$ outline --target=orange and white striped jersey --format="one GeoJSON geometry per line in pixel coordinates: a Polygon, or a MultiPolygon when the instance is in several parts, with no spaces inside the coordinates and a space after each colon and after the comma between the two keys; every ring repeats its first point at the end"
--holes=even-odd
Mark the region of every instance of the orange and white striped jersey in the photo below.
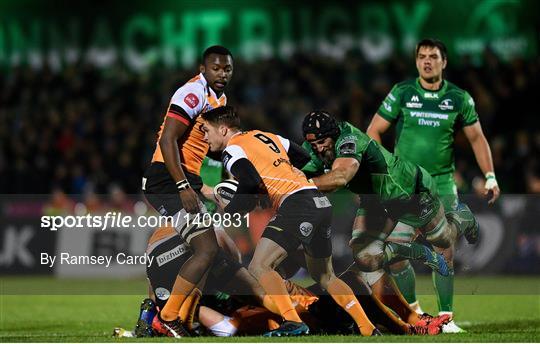
{"type": "Polygon", "coordinates": [[[207,83],[202,73],[194,77],[176,91],[172,97],[166,115],[158,133],[158,137],[155,150],[152,158],[152,162],[164,162],[163,156],[159,145],[159,141],[164,125],[166,117],[170,117],[180,121],[189,127],[178,143],[180,156],[182,167],[185,171],[199,175],[202,162],[208,151],[208,145],[204,140],[204,133],[202,130],[202,119],[199,115],[212,109],[226,105],[227,98],[224,93],[218,98],[215,92],[207,83]]]}
{"type": "Polygon", "coordinates": [[[235,162],[240,159],[245,158],[249,160],[257,171],[261,178],[268,193],[274,209],[278,208],[285,198],[289,195],[304,189],[316,189],[316,186],[308,181],[303,173],[292,165],[287,154],[290,144],[289,140],[274,134],[257,130],[238,133],[233,136],[228,143],[226,148],[223,153],[222,157],[225,168],[231,173],[231,168],[235,162]]]}

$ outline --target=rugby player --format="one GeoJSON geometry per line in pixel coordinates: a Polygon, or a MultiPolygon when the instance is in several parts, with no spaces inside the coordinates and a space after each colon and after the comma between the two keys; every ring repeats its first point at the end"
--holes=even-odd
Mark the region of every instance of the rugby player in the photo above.
{"type": "Polygon", "coordinates": [[[421,167],[394,156],[367,135],[346,122],[339,122],[329,113],[322,111],[314,111],[305,116],[302,127],[305,139],[304,148],[309,151],[312,160],[302,169],[309,173],[320,174],[312,179],[320,191],[329,192],[344,187],[357,194],[368,195],[363,197],[368,219],[376,219],[362,228],[355,228],[351,242],[355,261],[362,271],[375,272],[392,263],[397,259],[419,259],[426,262],[436,258],[427,265],[444,274],[447,268],[441,256],[434,256],[424,245],[400,244],[385,241],[398,221],[405,223],[420,229],[428,241],[439,252],[453,244],[462,233],[470,239],[477,237],[478,225],[471,211],[464,205],[446,216],[431,176],[421,167]]]}
{"type": "Polygon", "coordinates": [[[304,248],[307,266],[311,275],[354,320],[364,336],[379,335],[380,333],[368,319],[350,287],[336,277],[333,271],[331,259],[330,221],[331,217],[331,205],[327,198],[321,194],[313,183],[308,182],[303,173],[293,166],[303,166],[309,159],[301,147],[277,135],[256,130],[241,133],[239,118],[231,107],[226,106],[209,111],[202,115],[204,122],[203,129],[211,151],[216,152],[223,151],[222,158],[225,167],[239,182],[237,192],[224,210],[229,213],[241,213],[251,211],[256,205],[257,194],[267,194],[270,203],[276,211],[275,218],[269,223],[256,247],[254,255],[248,269],[257,279],[266,292],[273,300],[284,320],[279,328],[264,334],[270,336],[303,335],[309,333],[309,328],[302,320],[294,308],[282,278],[274,269],[288,254],[302,244],[304,248]]]}
{"type": "MultiPolygon", "coordinates": [[[[368,135],[381,144],[381,135],[395,123],[396,131],[395,154],[400,157],[423,167],[434,179],[445,210],[449,211],[455,209],[458,204],[457,188],[454,178],[454,137],[457,131],[462,130],[472,146],[477,162],[486,179],[485,186],[485,193],[492,192],[489,204],[493,203],[499,196],[500,192],[495,176],[490,148],[482,130],[472,97],[468,93],[443,78],[443,72],[448,62],[446,46],[440,41],[435,39],[422,39],[416,46],[415,52],[416,66],[419,76],[415,79],[404,81],[394,86],[375,114],[367,131],[368,135]]],[[[453,314],[453,288],[454,282],[453,257],[454,245],[443,252],[450,265],[450,272],[448,276],[433,273],[433,278],[440,313],[453,314]]],[[[404,295],[410,304],[421,312],[415,293],[415,274],[413,268],[406,260],[389,266],[391,271],[404,295]]],[[[412,242],[416,229],[400,222],[387,240],[398,242],[412,242]]],[[[444,329],[448,332],[461,332],[453,322],[444,329]]]]}
{"type": "Polygon", "coordinates": [[[175,337],[186,331],[182,327],[182,319],[178,317],[180,309],[191,293],[199,293],[204,283],[206,275],[218,251],[218,246],[215,233],[202,223],[188,222],[190,214],[205,213],[206,209],[199,198],[199,191],[203,186],[199,175],[202,162],[208,151],[208,144],[203,140],[204,134],[201,129],[202,121],[199,114],[226,104],[226,98],[224,91],[233,74],[233,57],[229,50],[221,46],[212,46],[204,51],[199,69],[200,73],[177,90],[172,97],[162,125],[158,134],[158,139],[150,167],[145,171],[142,188],[148,201],[161,215],[175,217],[176,231],[190,247],[192,256],[179,267],[178,276],[171,291],[171,295],[158,315],[159,329],[175,337]]]}

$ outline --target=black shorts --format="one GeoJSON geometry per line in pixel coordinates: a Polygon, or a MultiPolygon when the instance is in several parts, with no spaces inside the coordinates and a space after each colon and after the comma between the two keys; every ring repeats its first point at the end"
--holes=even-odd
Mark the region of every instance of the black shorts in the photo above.
{"type": "MultiPolygon", "coordinates": [[[[175,183],[168,171],[164,163],[154,161],[144,173],[142,189],[147,200],[162,216],[171,216],[175,217],[174,225],[177,232],[189,243],[192,238],[207,231],[210,227],[203,226],[202,221],[197,221],[196,226],[192,221],[189,225],[187,222],[187,213],[183,208],[180,196],[175,183]]],[[[187,179],[194,190],[200,195],[200,190],[202,186],[202,181],[200,176],[185,172],[187,179]]],[[[201,200],[199,204],[201,211],[201,219],[203,214],[207,212],[206,208],[201,200]]],[[[197,214],[191,214],[189,218],[194,219],[197,214]]]]}
{"type": "MultiPolygon", "coordinates": [[[[146,268],[147,277],[153,290],[158,307],[162,308],[170,296],[171,291],[181,266],[193,255],[187,244],[177,235],[159,244],[151,250],[148,254],[153,260],[151,266],[146,268]]],[[[243,266],[239,263],[228,256],[220,248],[212,266],[204,289],[204,293],[212,293],[224,286],[228,284],[235,275],[243,266]]]]}
{"type": "Polygon", "coordinates": [[[302,244],[306,253],[310,256],[316,258],[326,258],[332,255],[331,232],[332,207],[328,198],[315,189],[307,189],[295,193],[287,197],[278,209],[276,215],[270,222],[265,229],[262,236],[271,240],[283,247],[287,252],[291,252],[297,249],[300,244],[302,244]]]}

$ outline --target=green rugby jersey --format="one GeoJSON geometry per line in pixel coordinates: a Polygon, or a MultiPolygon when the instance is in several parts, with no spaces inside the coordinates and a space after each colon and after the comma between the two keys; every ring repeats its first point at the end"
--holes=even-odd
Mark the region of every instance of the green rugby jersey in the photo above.
{"type": "MultiPolygon", "coordinates": [[[[336,158],[349,157],[357,159],[360,164],[359,170],[347,186],[349,190],[357,194],[373,194],[378,195],[381,201],[409,198],[416,190],[417,166],[393,155],[383,147],[364,133],[347,122],[339,122],[340,134],[335,144],[335,150],[336,158]]],[[[314,174],[323,174],[332,169],[321,160],[311,146],[309,142],[305,141],[302,147],[309,152],[311,159],[302,169],[305,173],[314,174]]]]}
{"type": "Polygon", "coordinates": [[[399,83],[394,86],[377,111],[379,115],[391,122],[396,124],[396,135],[395,154],[423,167],[432,175],[454,172],[454,134],[461,128],[476,123],[478,118],[472,97],[465,91],[445,80],[438,91],[432,91],[423,89],[418,78],[399,83]]]}

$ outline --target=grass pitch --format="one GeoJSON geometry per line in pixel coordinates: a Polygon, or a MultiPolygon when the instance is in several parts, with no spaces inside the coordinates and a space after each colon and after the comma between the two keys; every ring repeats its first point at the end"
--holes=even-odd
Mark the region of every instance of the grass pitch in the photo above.
{"type": "MultiPolygon", "coordinates": [[[[146,288],[144,279],[124,281],[96,280],[58,280],[50,278],[25,278],[3,277],[0,281],[0,342],[115,342],[136,341],[167,342],[175,340],[166,338],[144,339],[115,339],[111,337],[113,328],[118,326],[130,329],[134,326],[140,302],[144,297],[146,288]]],[[[315,336],[271,339],[275,342],[540,342],[540,277],[506,277],[456,277],[455,310],[458,324],[469,332],[465,334],[430,336],[387,336],[375,338],[364,338],[357,336],[315,336]]],[[[436,301],[431,290],[431,280],[427,277],[420,277],[418,281],[418,291],[423,310],[436,314],[436,301]]],[[[182,339],[186,342],[269,342],[263,337],[247,337],[225,338],[205,337],[182,339]]]]}

